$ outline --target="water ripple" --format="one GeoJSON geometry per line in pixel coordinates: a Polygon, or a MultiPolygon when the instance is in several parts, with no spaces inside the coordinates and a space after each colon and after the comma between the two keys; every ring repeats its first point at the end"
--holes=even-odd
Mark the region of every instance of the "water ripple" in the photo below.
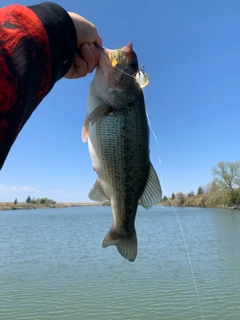
{"type": "MultiPolygon", "coordinates": [[[[9,212],[0,213],[0,320],[14,319],[21,320],[87,319],[92,320],[121,319],[125,320],[134,319],[202,320],[201,314],[185,249],[177,222],[171,208],[157,208],[147,211],[140,209],[137,216],[136,223],[139,244],[138,257],[134,263],[130,263],[122,258],[114,247],[103,249],[101,243],[111,224],[111,212],[109,207],[89,208],[91,207],[35,211],[9,212]]],[[[224,320],[238,319],[240,312],[239,300],[240,292],[240,273],[239,269],[240,257],[240,224],[239,213],[225,210],[193,209],[179,209],[179,214],[189,251],[205,319],[224,320]]]]}

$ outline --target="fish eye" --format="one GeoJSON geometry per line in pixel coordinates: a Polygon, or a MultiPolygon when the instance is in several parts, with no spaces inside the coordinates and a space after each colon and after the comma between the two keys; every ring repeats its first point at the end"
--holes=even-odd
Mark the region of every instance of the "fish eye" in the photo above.
{"type": "Polygon", "coordinates": [[[132,59],[130,62],[130,67],[135,70],[136,69],[138,69],[138,63],[136,59],[132,59]]]}

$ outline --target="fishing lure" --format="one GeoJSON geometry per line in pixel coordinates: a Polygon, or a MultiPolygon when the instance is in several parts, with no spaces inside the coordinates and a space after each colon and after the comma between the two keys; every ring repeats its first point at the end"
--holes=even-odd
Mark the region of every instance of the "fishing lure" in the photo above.
{"type": "Polygon", "coordinates": [[[145,73],[144,69],[144,65],[142,65],[139,70],[138,70],[134,76],[138,83],[141,88],[143,88],[149,85],[150,81],[150,78],[148,74],[146,73],[145,73]]]}
{"type": "Polygon", "coordinates": [[[149,85],[150,81],[150,77],[149,76],[144,70],[144,65],[141,66],[141,67],[135,74],[131,75],[125,72],[117,67],[117,60],[113,60],[112,65],[112,66],[116,68],[121,72],[131,77],[135,78],[141,88],[144,88],[149,85]]]}

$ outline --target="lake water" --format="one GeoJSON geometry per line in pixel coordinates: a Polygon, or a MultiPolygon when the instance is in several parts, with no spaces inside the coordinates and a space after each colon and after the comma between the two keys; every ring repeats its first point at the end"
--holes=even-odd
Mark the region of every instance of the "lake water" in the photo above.
{"type": "Polygon", "coordinates": [[[155,207],[147,211],[140,207],[136,219],[136,227],[138,238],[138,256],[133,264],[121,257],[115,246],[104,249],[100,245],[111,225],[112,220],[110,207],[73,207],[75,208],[14,211],[0,211],[0,320],[67,319],[105,320],[134,319],[143,320],[166,319],[173,320],[214,319],[219,320],[240,319],[240,211],[230,210],[190,208],[176,208],[182,226],[201,303],[200,308],[182,235],[173,209],[169,207],[155,207]]]}

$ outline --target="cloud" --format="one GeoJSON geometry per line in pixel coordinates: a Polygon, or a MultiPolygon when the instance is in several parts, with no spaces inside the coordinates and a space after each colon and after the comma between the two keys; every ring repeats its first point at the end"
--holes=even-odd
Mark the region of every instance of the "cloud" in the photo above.
{"type": "Polygon", "coordinates": [[[12,186],[0,184],[0,195],[5,195],[12,194],[14,192],[29,192],[40,193],[41,191],[40,189],[34,188],[30,186],[12,186]]]}
{"type": "MultiPolygon", "coordinates": [[[[32,198],[42,198],[46,197],[53,200],[57,202],[79,202],[80,198],[81,192],[72,192],[69,190],[59,189],[61,188],[44,189],[31,186],[27,186],[11,185],[0,184],[0,202],[13,202],[17,197],[18,202],[25,202],[28,196],[32,198]]],[[[81,201],[88,201],[88,198],[81,201]]]]}
{"type": "Polygon", "coordinates": [[[62,193],[66,191],[62,189],[48,189],[50,190],[46,190],[46,192],[51,193],[62,193]]]}

